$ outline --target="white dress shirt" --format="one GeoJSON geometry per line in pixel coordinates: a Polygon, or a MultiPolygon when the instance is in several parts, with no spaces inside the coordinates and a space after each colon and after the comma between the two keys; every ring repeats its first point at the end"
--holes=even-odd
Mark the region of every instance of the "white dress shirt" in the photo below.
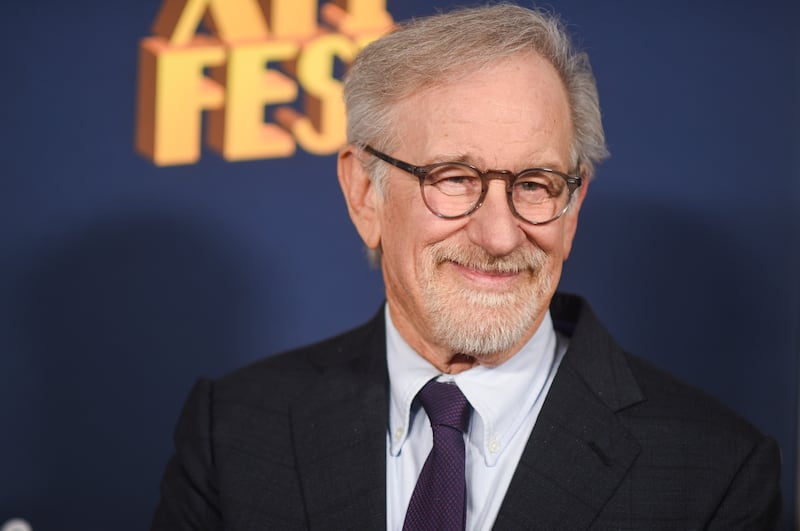
{"type": "Polygon", "coordinates": [[[534,335],[521,350],[500,366],[491,368],[477,366],[455,375],[443,374],[413,350],[400,335],[392,322],[387,304],[385,313],[388,367],[390,380],[389,426],[387,436],[386,478],[387,482],[387,530],[401,530],[408,505],[421,469],[432,447],[432,431],[425,410],[412,402],[419,390],[432,378],[455,382],[473,408],[470,426],[465,436],[466,454],[467,514],[467,530],[487,530],[492,527],[520,457],[527,442],[559,364],[568,345],[567,337],[555,332],[549,311],[534,335]]]}

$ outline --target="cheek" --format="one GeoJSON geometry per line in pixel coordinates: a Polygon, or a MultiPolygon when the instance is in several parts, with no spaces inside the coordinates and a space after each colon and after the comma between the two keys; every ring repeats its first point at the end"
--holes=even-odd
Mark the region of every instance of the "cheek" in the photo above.
{"type": "Polygon", "coordinates": [[[432,214],[424,204],[420,195],[419,186],[415,185],[399,186],[391,190],[391,195],[387,196],[384,203],[384,223],[387,235],[387,245],[394,245],[404,253],[414,255],[406,257],[410,261],[428,245],[444,239],[458,230],[463,223],[455,220],[444,220],[432,214]]]}
{"type": "Polygon", "coordinates": [[[557,222],[541,226],[530,226],[525,229],[528,236],[528,240],[535,246],[542,250],[551,258],[556,258],[561,256],[563,252],[564,234],[564,229],[563,224],[557,222]]]}
{"type": "Polygon", "coordinates": [[[577,226],[577,213],[574,214],[570,215],[566,220],[562,232],[561,242],[562,248],[562,256],[565,261],[569,256],[576,232],[577,226]]]}
{"type": "Polygon", "coordinates": [[[424,245],[424,237],[425,229],[424,216],[414,203],[414,197],[407,193],[400,193],[394,192],[385,198],[381,214],[382,238],[382,243],[384,258],[389,275],[394,278],[413,276],[417,266],[416,262],[424,245]]]}

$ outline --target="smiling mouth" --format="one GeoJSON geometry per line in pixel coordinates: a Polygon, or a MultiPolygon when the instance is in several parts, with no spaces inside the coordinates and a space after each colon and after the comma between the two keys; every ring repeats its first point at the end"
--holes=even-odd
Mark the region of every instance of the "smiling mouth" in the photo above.
{"type": "Polygon", "coordinates": [[[451,244],[440,242],[431,247],[431,257],[433,261],[442,272],[449,272],[462,287],[467,290],[505,292],[520,288],[520,283],[535,279],[544,268],[546,263],[546,254],[538,248],[519,248],[506,256],[494,256],[478,246],[451,244]]]}
{"type": "Polygon", "coordinates": [[[478,268],[465,265],[450,261],[448,263],[451,267],[456,272],[471,285],[480,288],[484,289],[505,291],[513,287],[518,281],[523,272],[516,268],[511,271],[503,271],[509,268],[478,268]]]}

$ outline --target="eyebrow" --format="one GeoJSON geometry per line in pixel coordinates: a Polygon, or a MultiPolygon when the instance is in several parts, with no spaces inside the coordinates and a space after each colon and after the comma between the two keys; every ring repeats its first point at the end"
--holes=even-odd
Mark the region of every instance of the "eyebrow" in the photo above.
{"type": "Polygon", "coordinates": [[[437,154],[429,158],[427,164],[433,164],[445,162],[457,162],[471,165],[479,167],[469,156],[463,153],[461,154],[454,154],[437,154]]]}
{"type": "MultiPolygon", "coordinates": [[[[433,162],[429,162],[423,165],[433,164],[447,162],[456,162],[473,166],[483,171],[496,170],[504,171],[504,168],[488,168],[485,164],[475,161],[473,158],[466,154],[462,153],[463,154],[454,154],[444,155],[438,154],[431,158],[433,162]]],[[[569,169],[559,169],[559,164],[546,162],[540,163],[527,164],[518,171],[523,171],[528,169],[539,168],[550,169],[566,173],[570,171],[569,169]]]]}

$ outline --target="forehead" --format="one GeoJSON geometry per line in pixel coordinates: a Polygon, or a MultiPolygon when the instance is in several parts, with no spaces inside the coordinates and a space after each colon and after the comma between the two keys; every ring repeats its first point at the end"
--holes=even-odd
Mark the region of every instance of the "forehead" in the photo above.
{"type": "Polygon", "coordinates": [[[524,166],[532,162],[567,164],[572,133],[568,96],[560,76],[551,64],[536,54],[521,54],[464,74],[455,80],[427,88],[401,101],[395,108],[395,121],[399,144],[395,152],[399,156],[409,156],[417,164],[439,161],[443,158],[458,158],[485,167],[524,166]]]}

